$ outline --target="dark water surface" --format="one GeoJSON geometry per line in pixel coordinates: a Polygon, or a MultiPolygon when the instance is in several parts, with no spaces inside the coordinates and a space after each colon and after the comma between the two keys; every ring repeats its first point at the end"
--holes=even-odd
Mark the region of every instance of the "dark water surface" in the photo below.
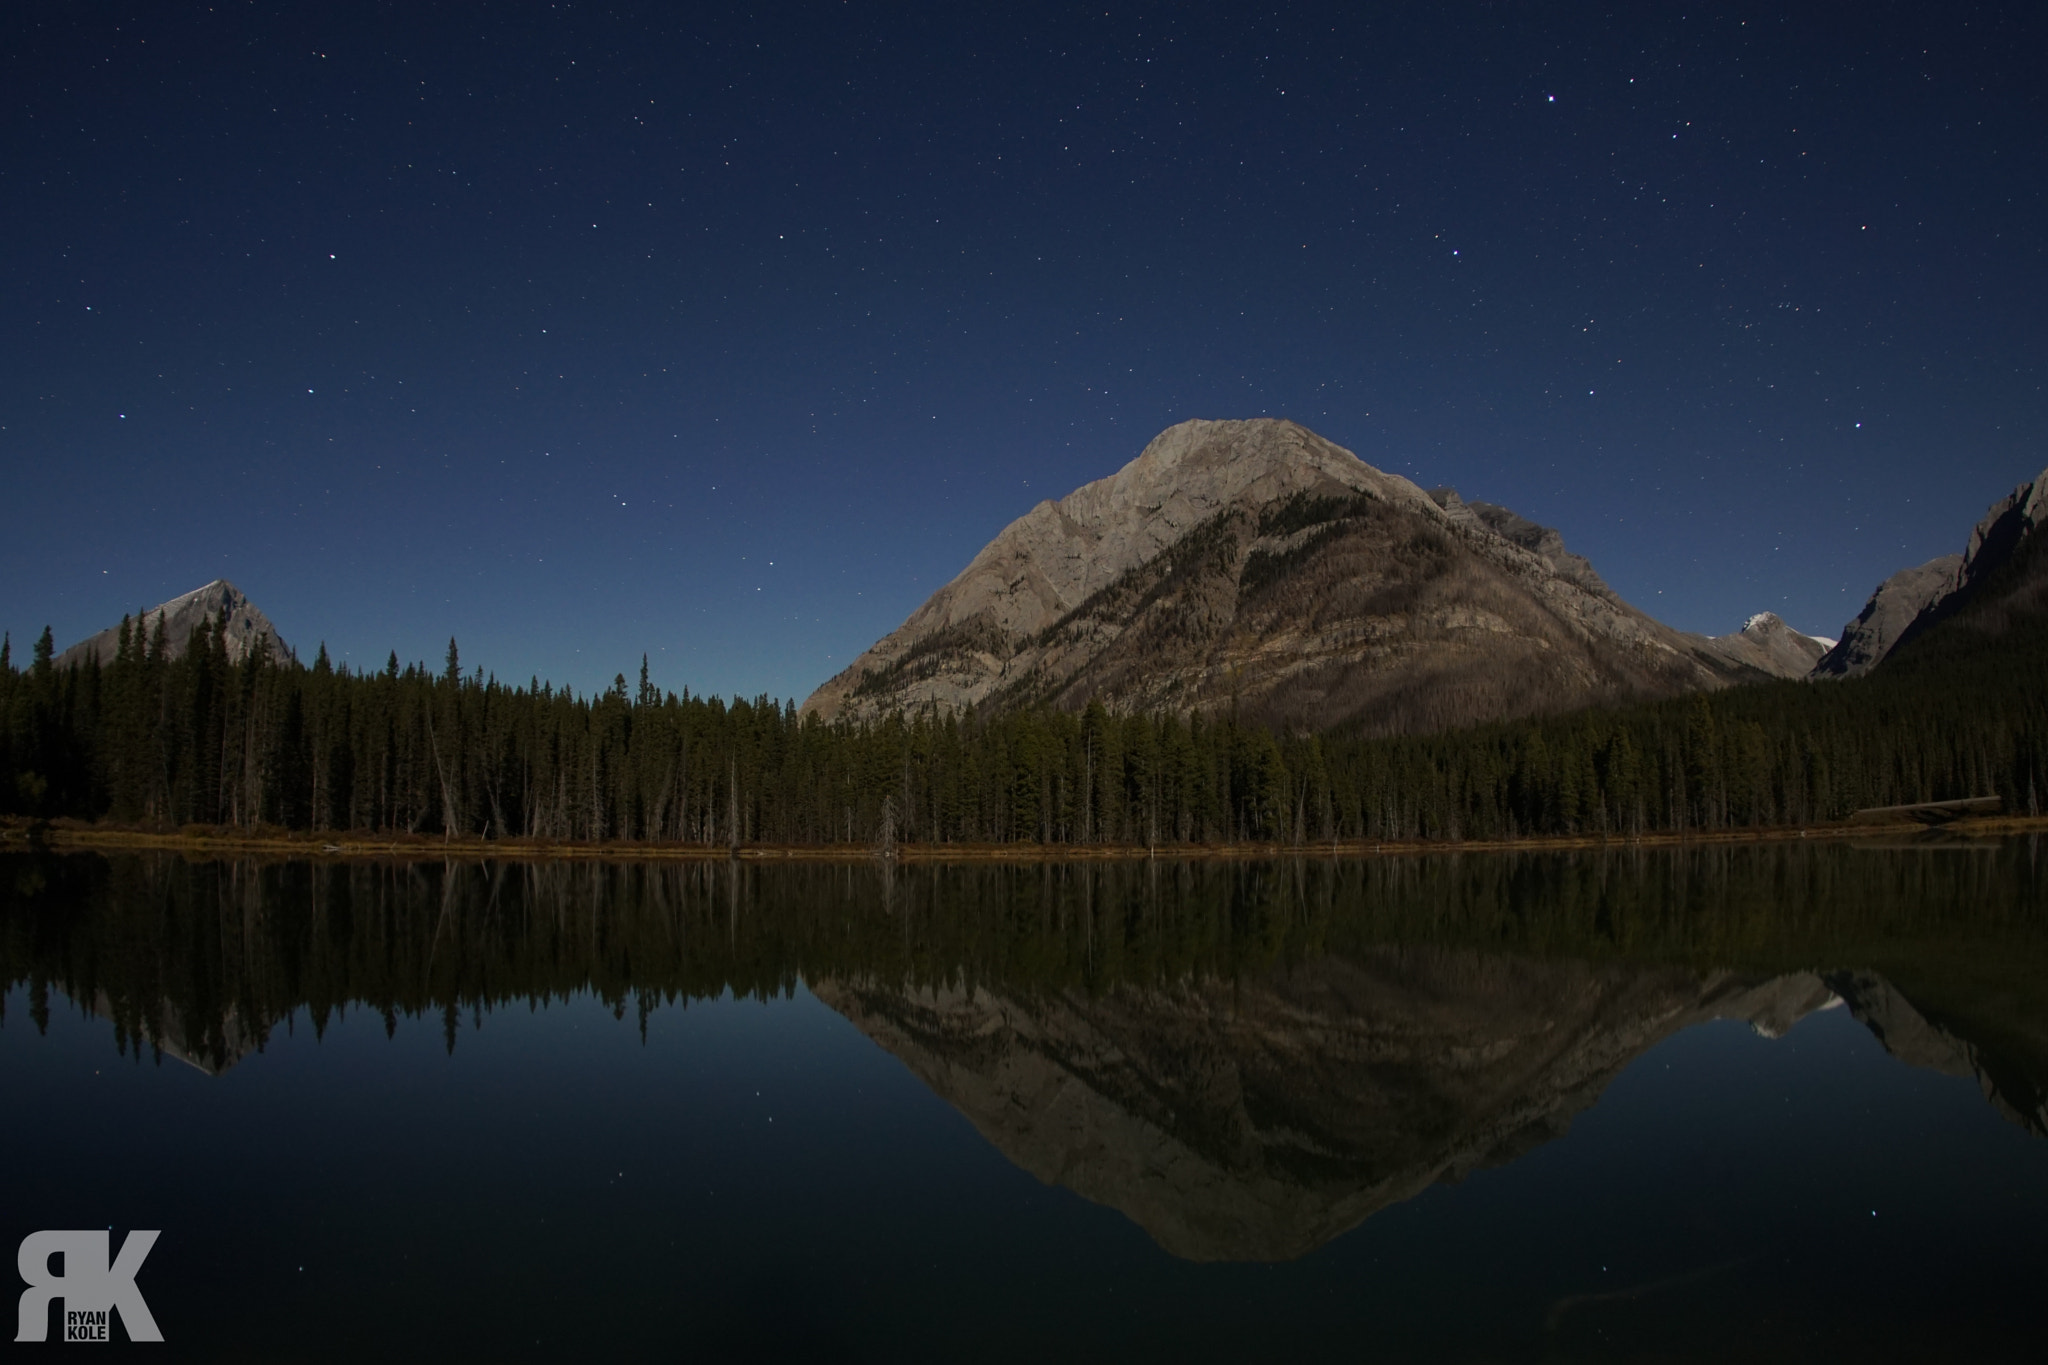
{"type": "Polygon", "coordinates": [[[1222,864],[949,868],[195,864],[147,857],[0,858],[0,1159],[4,1249],[38,1228],[161,1229],[138,1282],[168,1341],[156,1358],[283,1359],[813,1356],[834,1359],[1346,1358],[1404,1360],[2038,1359],[2048,1236],[2048,844],[1808,847],[1222,864]]]}

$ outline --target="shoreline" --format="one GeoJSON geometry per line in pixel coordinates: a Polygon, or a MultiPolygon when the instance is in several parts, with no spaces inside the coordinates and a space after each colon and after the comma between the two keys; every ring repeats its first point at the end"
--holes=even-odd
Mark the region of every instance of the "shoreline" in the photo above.
{"type": "Polygon", "coordinates": [[[565,842],[261,831],[163,831],[64,823],[9,822],[0,827],[0,850],[60,852],[172,852],[197,860],[230,857],[323,861],[514,861],[918,863],[1043,863],[1172,860],[1266,861],[1307,857],[1335,859],[1433,854],[1568,851],[1744,845],[1817,840],[1900,843],[1933,848],[2013,835],[2048,832],[2048,816],[2002,816],[1962,819],[1935,826],[1909,821],[1612,835],[1543,836],[1485,840],[1353,840],[1295,844],[1257,843],[1169,845],[899,844],[891,856],[865,845],[742,844],[734,848],[634,841],[565,842]]]}

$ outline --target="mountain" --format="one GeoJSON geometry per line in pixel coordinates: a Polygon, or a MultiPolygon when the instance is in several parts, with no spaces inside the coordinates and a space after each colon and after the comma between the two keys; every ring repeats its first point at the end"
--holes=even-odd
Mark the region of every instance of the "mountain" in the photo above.
{"type": "MultiPolygon", "coordinates": [[[[161,621],[169,657],[181,657],[194,630],[203,621],[212,621],[225,612],[227,619],[226,636],[228,656],[237,663],[246,658],[253,648],[265,650],[273,660],[282,662],[292,654],[267,617],[238,588],[224,580],[218,580],[140,613],[145,641],[161,621]]],[[[113,661],[118,645],[118,626],[113,626],[66,649],[54,662],[60,667],[83,663],[89,656],[104,665],[113,661]]]]}
{"type": "Polygon", "coordinates": [[[1753,615],[1738,632],[1711,638],[1707,643],[1730,662],[1745,665],[1779,678],[1796,678],[1808,675],[1825,653],[1838,642],[1799,633],[1772,612],[1753,615]]]}
{"type": "Polygon", "coordinates": [[[871,719],[932,704],[945,708],[1104,704],[1121,709],[1236,710],[1245,717],[1297,728],[1348,724],[1366,733],[1414,732],[1624,699],[1662,697],[1771,676],[1768,650],[1741,657],[1714,642],[1673,631],[1622,601],[1555,532],[1488,503],[1467,504],[1446,488],[1432,495],[1287,420],[1186,421],[1163,432],[1120,472],[1036,507],[1005,529],[906,621],[810,696],[803,709],[826,718],[871,719]]]}
{"type": "MultiPolygon", "coordinates": [[[[1796,631],[1772,612],[1754,614],[1739,631],[1713,638],[1689,634],[1682,636],[1694,650],[1713,656],[1735,670],[1748,670],[1778,678],[1799,678],[1809,674],[1817,659],[1836,643],[1796,631]]],[[[1567,550],[1558,531],[1535,523],[1506,508],[1483,502],[1464,502],[1453,488],[1432,489],[1429,496],[1455,520],[1462,520],[1467,509],[1482,525],[1539,557],[1556,573],[1593,593],[1614,596],[1588,560],[1567,550]]]]}
{"type": "Polygon", "coordinates": [[[1980,636],[2002,635],[2021,623],[2048,621],[2048,553],[2041,550],[2042,537],[2036,534],[2048,520],[2048,469],[1991,506],[1974,528],[1963,555],[1948,555],[1896,574],[1880,585],[1857,618],[1844,627],[1842,639],[1814,668],[1816,677],[1847,677],[1866,672],[1906,645],[1951,620],[1980,636]]]}
{"type": "Polygon", "coordinates": [[[1815,663],[1815,676],[1846,677],[1866,672],[1885,656],[1923,611],[1949,593],[1963,561],[1961,555],[1946,555],[1915,567],[1900,570],[1878,586],[1858,617],[1844,626],[1839,642],[1815,663]]]}
{"type": "Polygon", "coordinates": [[[1591,592],[1611,595],[1611,591],[1586,559],[1566,549],[1561,535],[1557,530],[1537,524],[1504,507],[1484,502],[1464,502],[1454,488],[1439,488],[1430,491],[1429,498],[1455,520],[1467,525],[1460,508],[1470,512],[1477,523],[1537,556],[1555,572],[1591,592]]]}

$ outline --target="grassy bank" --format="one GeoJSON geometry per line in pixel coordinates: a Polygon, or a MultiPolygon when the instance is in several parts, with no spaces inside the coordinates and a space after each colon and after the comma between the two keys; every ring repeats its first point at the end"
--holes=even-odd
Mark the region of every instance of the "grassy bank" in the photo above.
{"type": "MultiPolygon", "coordinates": [[[[720,862],[733,861],[866,863],[886,855],[866,844],[745,844],[729,847],[667,841],[494,839],[358,832],[324,832],[197,826],[170,829],[68,820],[37,822],[17,819],[0,822],[0,847],[68,852],[172,852],[195,858],[470,860],[720,862]]],[[[1549,836],[1464,840],[1355,840],[1162,844],[900,843],[889,856],[903,863],[1057,863],[1169,859],[1216,860],[1292,857],[1349,858],[1436,853],[1724,846],[1823,840],[1938,846],[1972,840],[2048,832],[2048,817],[2003,816],[1959,820],[1932,830],[1911,820],[1890,824],[1840,823],[1680,832],[1651,832],[1636,836],[1549,836]]]]}

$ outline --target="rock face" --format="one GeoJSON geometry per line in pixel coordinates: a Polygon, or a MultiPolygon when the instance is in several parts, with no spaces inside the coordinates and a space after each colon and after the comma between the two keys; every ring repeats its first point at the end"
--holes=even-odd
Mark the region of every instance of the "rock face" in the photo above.
{"type": "Polygon", "coordinates": [[[1558,530],[1537,524],[1504,507],[1484,502],[1464,503],[1454,488],[1439,488],[1430,491],[1429,498],[1455,520],[1464,522],[1463,509],[1471,514],[1477,523],[1535,555],[1560,576],[1570,580],[1592,593],[1611,595],[1611,591],[1587,559],[1568,550],[1558,530]]]}
{"type": "Polygon", "coordinates": [[[1819,677],[1848,677],[1866,672],[1884,657],[1923,611],[1949,594],[1964,560],[1958,555],[1946,555],[1916,567],[1900,570],[1878,586],[1858,617],[1844,626],[1840,641],[1817,662],[1813,671],[1819,677]]]}
{"type": "Polygon", "coordinates": [[[1751,617],[1740,631],[1709,639],[1708,644],[1732,664],[1744,665],[1775,677],[1791,679],[1806,677],[1835,642],[1806,635],[1793,629],[1774,613],[1764,612],[1751,617]]]}
{"type": "MultiPolygon", "coordinates": [[[[234,585],[224,580],[218,580],[143,612],[139,619],[145,642],[162,622],[168,657],[182,656],[193,632],[202,621],[213,621],[225,612],[227,651],[231,661],[240,662],[254,650],[266,651],[274,661],[283,662],[291,653],[267,617],[234,585]]],[[[66,649],[54,662],[61,668],[95,658],[103,667],[114,659],[118,643],[118,625],[107,629],[66,649]]]]}
{"type": "Polygon", "coordinates": [[[1014,996],[982,989],[904,992],[839,981],[812,982],[813,992],[904,1063],[1020,1168],[1127,1214],[1171,1254],[1194,1260],[1289,1260],[1303,1255],[1383,1208],[1483,1167],[1501,1164],[1563,1133],[1626,1064],[1674,1031],[1715,1018],[1740,1018],[1772,1037],[1835,997],[1813,974],[1771,978],[1496,957],[1449,949],[1388,948],[1358,959],[1329,959],[1256,978],[1109,992],[1014,996]]]}
{"type": "Polygon", "coordinates": [[[2036,534],[2048,519],[2048,469],[1990,507],[1972,532],[1965,554],[1945,556],[1894,575],[1879,586],[1859,616],[1845,627],[1840,643],[1818,662],[1816,677],[1847,677],[1866,672],[1906,643],[1948,620],[1972,614],[1979,629],[1995,632],[2010,626],[2015,619],[2048,616],[2048,563],[2036,534]]]}
{"type": "Polygon", "coordinates": [[[1073,707],[1095,698],[1117,709],[1237,710],[1248,718],[1303,728],[1350,723],[1369,733],[1411,732],[1633,697],[1660,697],[1764,676],[1701,639],[1674,632],[1621,601],[1554,532],[1490,504],[1465,504],[1449,489],[1430,495],[1287,420],[1185,422],[1164,432],[1119,473],[1038,506],[1003,531],[909,619],[804,702],[822,718],[874,719],[900,709],[999,707],[1041,702],[1073,707]]]}
{"type": "Polygon", "coordinates": [[[2004,566],[2012,562],[2027,539],[2048,522],[2048,468],[1991,507],[1973,530],[1958,578],[1958,586],[1965,589],[1979,585],[2004,566]]]}
{"type": "Polygon", "coordinates": [[[1936,628],[1950,626],[1951,637],[1999,637],[2023,625],[2048,626],[2048,537],[2039,533],[2048,521],[2048,469],[1992,507],[1974,529],[1951,592],[1928,606],[1902,633],[1893,648],[1895,653],[1936,628]]]}

